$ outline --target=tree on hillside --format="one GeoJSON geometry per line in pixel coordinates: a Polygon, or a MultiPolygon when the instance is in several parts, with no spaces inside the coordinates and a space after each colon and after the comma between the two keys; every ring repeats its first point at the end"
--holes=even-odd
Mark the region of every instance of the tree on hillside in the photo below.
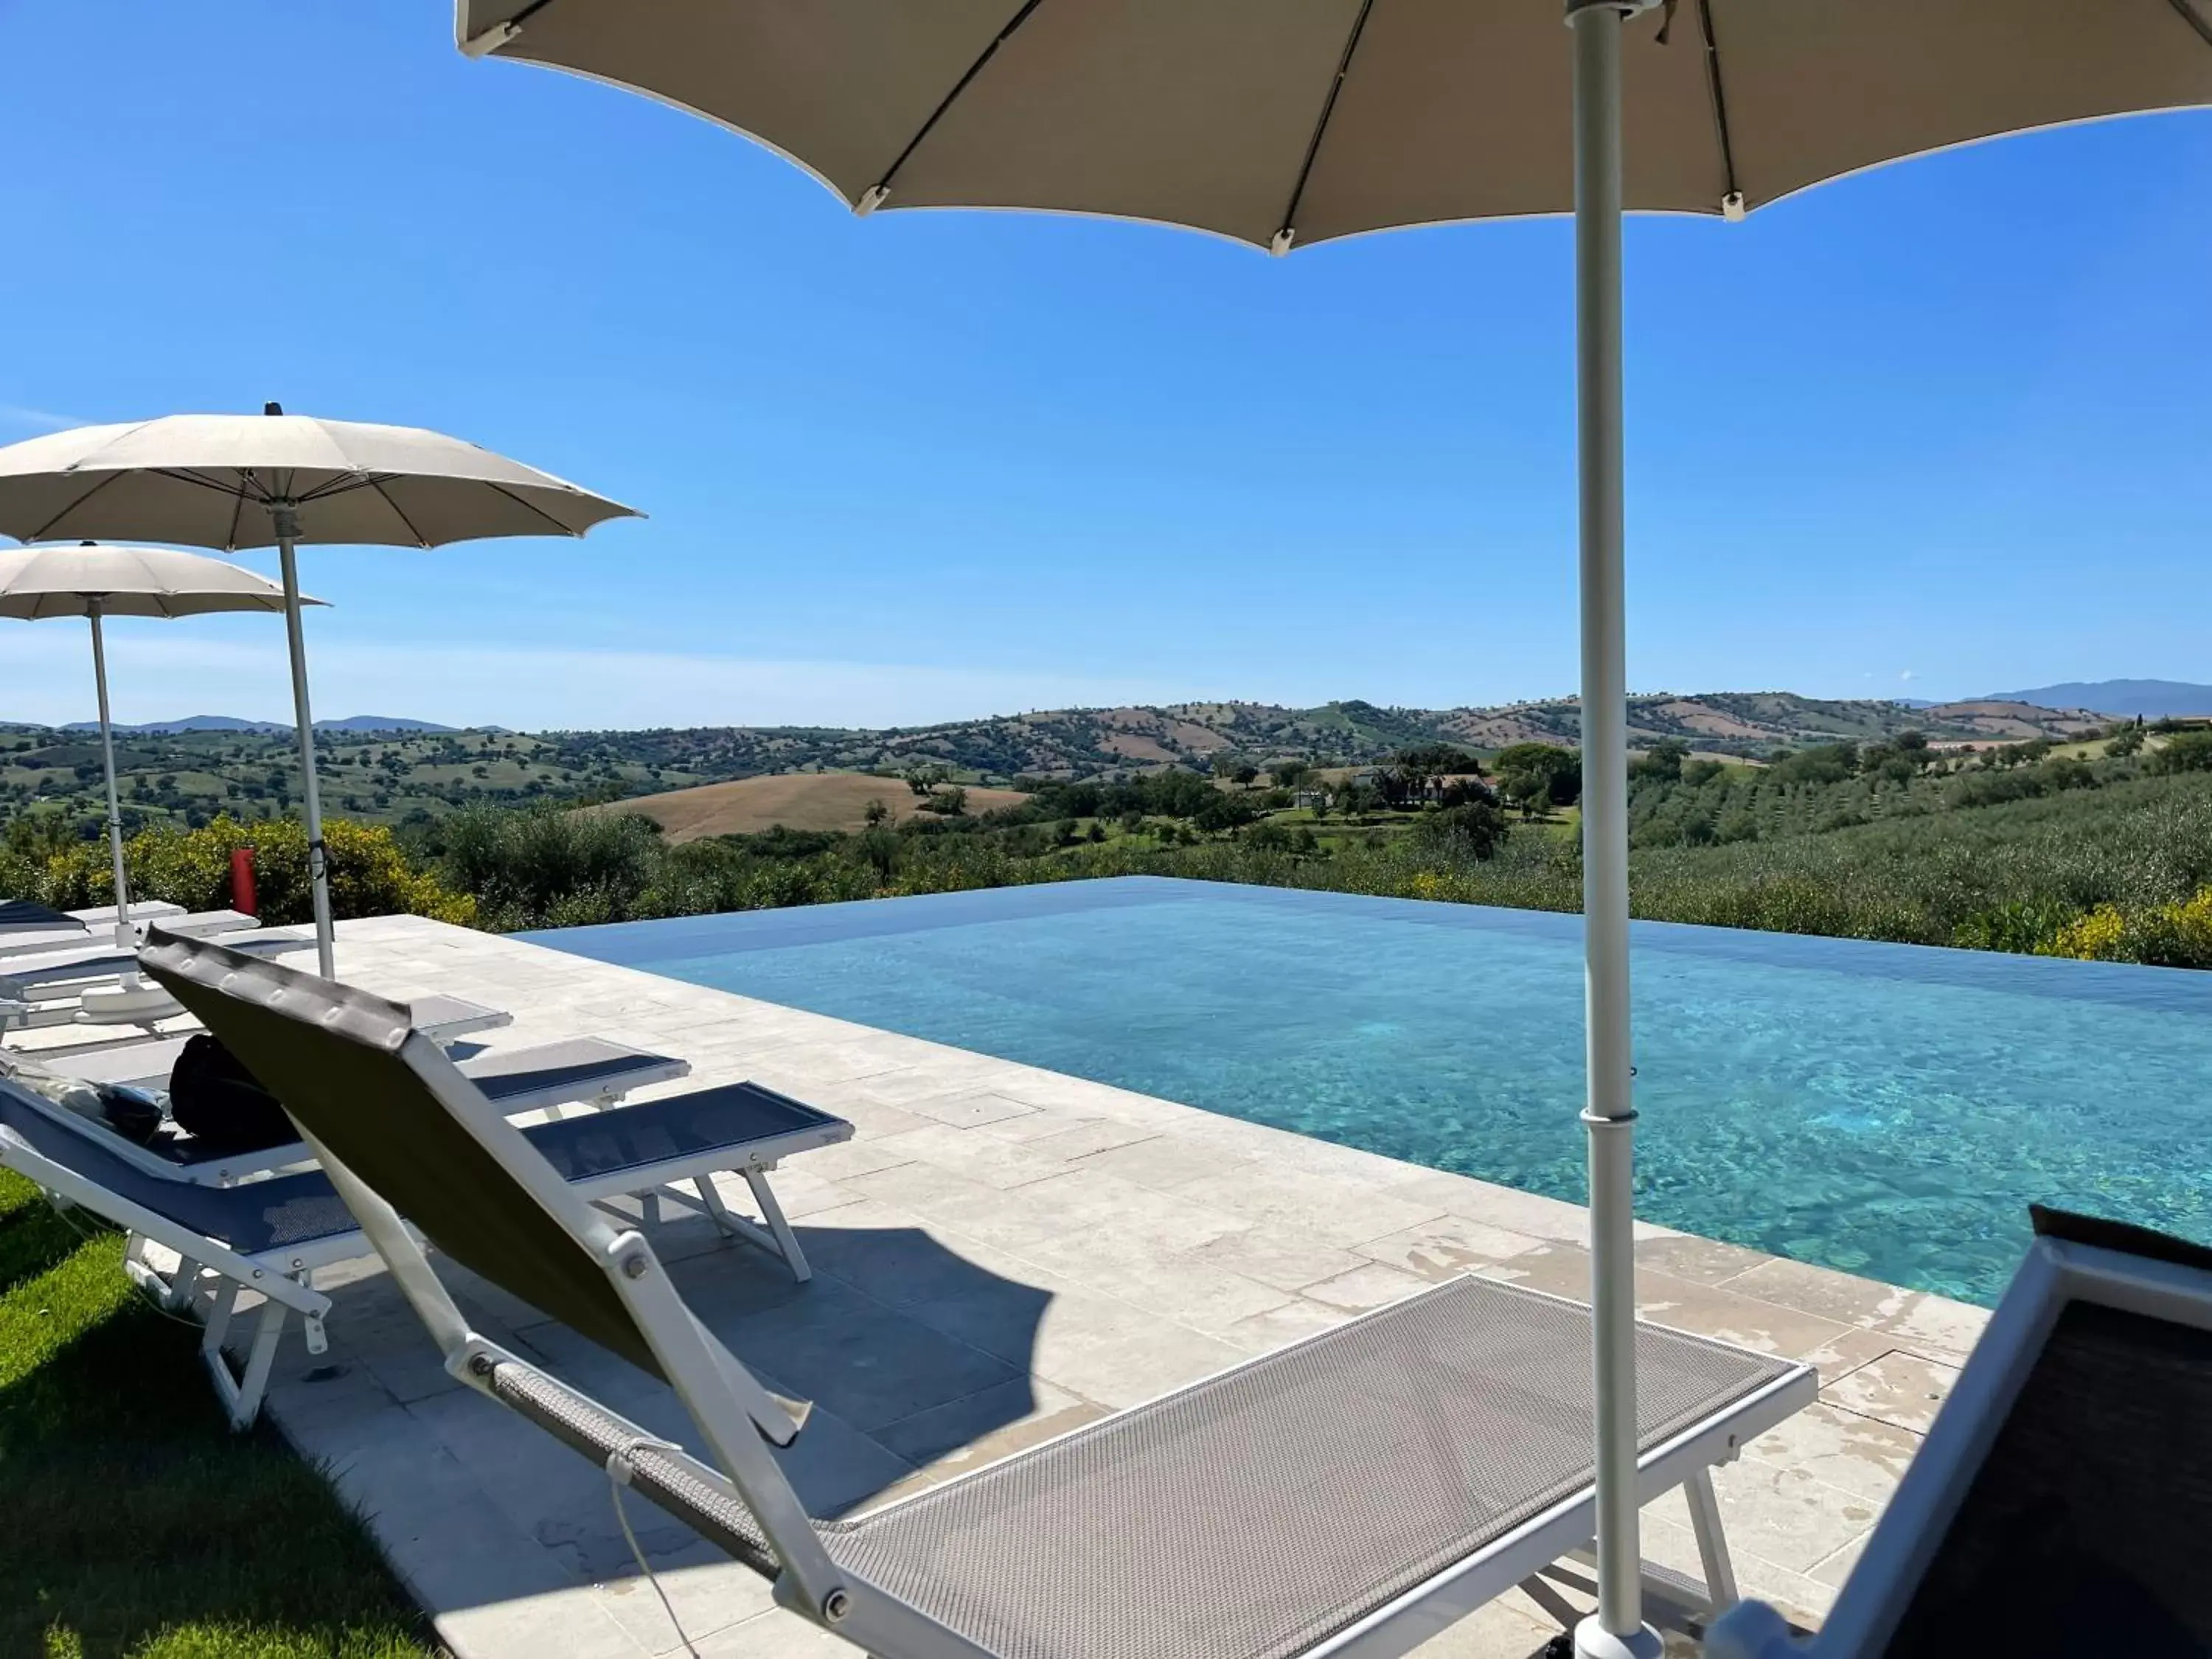
{"type": "Polygon", "coordinates": [[[1479,802],[1425,811],[1416,822],[1413,833],[1425,845],[1454,854],[1481,860],[1489,859],[1504,841],[1510,830],[1506,818],[1493,802],[1479,802]]]}
{"type": "Polygon", "coordinates": [[[1576,751],[1548,744],[1528,742],[1507,746],[1492,762],[1502,792],[1528,816],[1547,807],[1570,805],[1579,799],[1581,778],[1580,757],[1576,751]]]}
{"type": "Polygon", "coordinates": [[[1629,771],[1632,778],[1664,782],[1679,781],[1682,775],[1682,767],[1689,754],[1688,746],[1676,738],[1663,738],[1654,744],[1639,757],[1631,762],[1629,771]]]}

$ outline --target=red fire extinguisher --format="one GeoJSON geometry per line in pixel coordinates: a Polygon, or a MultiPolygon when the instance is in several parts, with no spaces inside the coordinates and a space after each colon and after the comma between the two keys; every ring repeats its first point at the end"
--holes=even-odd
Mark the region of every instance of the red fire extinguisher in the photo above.
{"type": "Polygon", "coordinates": [[[252,846],[241,846],[233,849],[230,856],[232,896],[231,908],[248,916],[258,915],[258,901],[255,883],[255,865],[256,849],[252,846]]]}

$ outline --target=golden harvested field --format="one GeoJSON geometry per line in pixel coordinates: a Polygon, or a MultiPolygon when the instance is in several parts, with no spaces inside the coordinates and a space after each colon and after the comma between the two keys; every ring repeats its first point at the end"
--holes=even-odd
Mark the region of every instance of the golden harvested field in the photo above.
{"type": "MultiPolygon", "coordinates": [[[[852,773],[766,775],[635,798],[580,810],[599,813],[638,813],[660,823],[670,843],[679,843],[708,836],[760,832],[780,824],[793,830],[857,831],[864,828],[869,801],[880,799],[899,821],[913,816],[921,805],[902,780],[852,773]]],[[[975,815],[1027,799],[1019,791],[971,787],[966,790],[967,811],[975,815]]]]}

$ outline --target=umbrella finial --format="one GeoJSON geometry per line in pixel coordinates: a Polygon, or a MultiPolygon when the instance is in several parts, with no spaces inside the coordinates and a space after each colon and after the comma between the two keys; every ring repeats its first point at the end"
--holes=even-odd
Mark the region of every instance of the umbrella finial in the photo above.
{"type": "Polygon", "coordinates": [[[283,412],[280,403],[274,401],[266,401],[264,404],[264,416],[282,416],[283,412]]]}

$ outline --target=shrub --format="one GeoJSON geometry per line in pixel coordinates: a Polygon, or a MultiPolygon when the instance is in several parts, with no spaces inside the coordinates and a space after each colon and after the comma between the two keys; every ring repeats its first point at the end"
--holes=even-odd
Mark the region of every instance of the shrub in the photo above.
{"type": "Polygon", "coordinates": [[[2212,731],[2191,730],[2176,732],[2149,757],[2148,769],[2154,774],[2163,775],[2212,770],[2212,731]]]}
{"type": "Polygon", "coordinates": [[[569,811],[549,807],[511,811],[478,805],[452,815],[440,827],[442,872],[448,884],[475,895],[487,926],[501,930],[623,920],[641,913],[640,901],[660,872],[661,836],[658,825],[637,814],[569,811]]]}
{"type": "Polygon", "coordinates": [[[1443,849],[1454,854],[1480,860],[1488,860],[1508,836],[1508,822],[1496,805],[1485,800],[1425,811],[1416,822],[1414,834],[1425,847],[1443,849]]]}
{"type": "MultiPolygon", "coordinates": [[[[258,913],[271,926],[300,923],[313,920],[304,826],[295,820],[265,820],[245,824],[224,814],[198,829],[151,828],[125,842],[125,872],[134,896],[173,902],[191,911],[220,908],[231,903],[230,854],[239,847],[254,847],[258,913]]],[[[390,829],[341,819],[327,820],[324,825],[333,912],[338,919],[398,913],[422,915],[465,926],[476,921],[477,901],[412,868],[390,829]]],[[[0,878],[9,891],[65,909],[113,902],[112,879],[106,842],[79,842],[34,861],[0,853],[0,878]]]]}

